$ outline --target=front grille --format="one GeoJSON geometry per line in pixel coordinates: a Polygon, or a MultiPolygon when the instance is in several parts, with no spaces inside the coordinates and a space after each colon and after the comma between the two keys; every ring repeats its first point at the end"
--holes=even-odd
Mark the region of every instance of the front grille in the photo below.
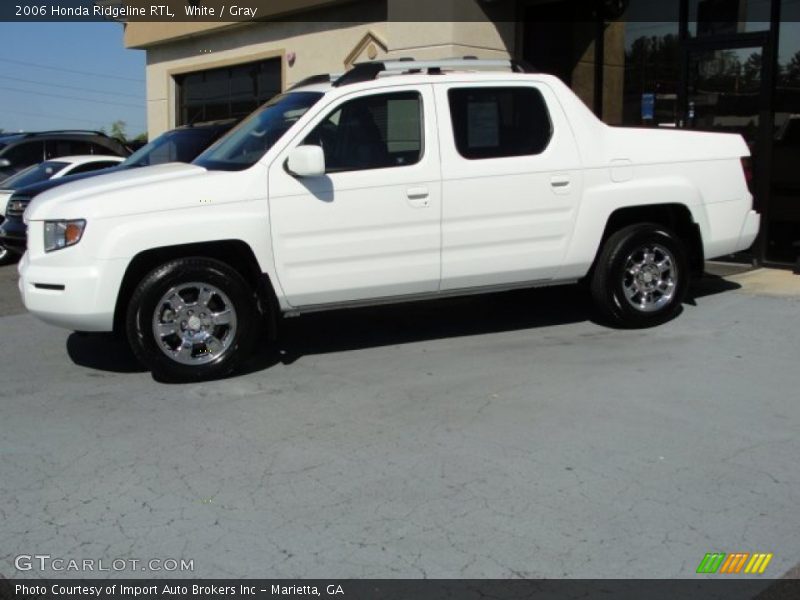
{"type": "Polygon", "coordinates": [[[6,209],[6,217],[12,217],[21,219],[25,210],[32,199],[28,197],[13,197],[8,201],[6,209]]]}

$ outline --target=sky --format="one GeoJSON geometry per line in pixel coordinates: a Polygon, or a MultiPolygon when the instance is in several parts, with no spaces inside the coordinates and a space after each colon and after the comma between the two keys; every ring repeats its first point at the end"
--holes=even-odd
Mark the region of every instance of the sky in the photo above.
{"type": "Polygon", "coordinates": [[[3,42],[0,54],[0,129],[7,131],[61,129],[109,129],[112,122],[119,120],[127,122],[126,133],[130,138],[146,131],[145,88],[145,51],[124,49],[122,24],[116,22],[72,23],[19,23],[0,22],[0,38],[3,42]]]}

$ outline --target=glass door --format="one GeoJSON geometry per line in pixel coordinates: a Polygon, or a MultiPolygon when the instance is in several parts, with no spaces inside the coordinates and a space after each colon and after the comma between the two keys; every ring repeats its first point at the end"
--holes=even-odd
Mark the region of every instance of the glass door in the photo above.
{"type": "Polygon", "coordinates": [[[748,47],[744,48],[722,48],[691,51],[689,57],[686,124],[689,128],[739,134],[743,136],[755,157],[761,118],[760,112],[762,88],[762,47],[748,47]]]}
{"type": "Polygon", "coordinates": [[[770,172],[769,205],[765,221],[765,257],[768,262],[800,264],[800,4],[793,0],[784,0],[782,10],[783,19],[780,23],[775,92],[773,101],[774,121],[772,155],[770,172]]]}
{"type": "Polygon", "coordinates": [[[771,114],[768,108],[765,80],[764,44],[740,45],[723,45],[697,41],[690,44],[687,53],[687,68],[684,93],[685,118],[684,123],[686,127],[706,131],[741,134],[750,149],[753,179],[750,183],[750,188],[754,195],[756,208],[762,212],[768,192],[764,185],[769,176],[765,146],[769,144],[771,114]]]}

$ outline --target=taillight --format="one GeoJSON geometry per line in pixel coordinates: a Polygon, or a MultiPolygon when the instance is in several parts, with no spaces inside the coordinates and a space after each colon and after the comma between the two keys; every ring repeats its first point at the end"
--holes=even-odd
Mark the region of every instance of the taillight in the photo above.
{"type": "Polygon", "coordinates": [[[752,194],[753,188],[752,184],[753,182],[753,172],[752,161],[751,157],[741,157],[741,163],[744,175],[748,188],[752,194]]]}

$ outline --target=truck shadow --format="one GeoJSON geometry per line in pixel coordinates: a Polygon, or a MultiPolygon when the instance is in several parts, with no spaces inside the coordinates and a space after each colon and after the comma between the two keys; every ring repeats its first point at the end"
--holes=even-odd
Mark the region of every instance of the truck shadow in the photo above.
{"type": "Polygon", "coordinates": [[[68,355],[74,364],[96,370],[117,373],[134,373],[146,371],[135,358],[125,339],[110,333],[72,333],[67,338],[66,347],[68,355]]]}
{"type": "MultiPolygon", "coordinates": [[[[278,364],[291,364],[303,356],[394,345],[423,341],[537,328],[589,321],[606,326],[593,312],[587,291],[581,286],[556,286],[548,288],[522,290],[474,296],[309,314],[279,321],[278,340],[274,343],[263,342],[238,375],[261,371],[278,364]]],[[[73,334],[67,338],[67,351],[74,364],[98,370],[120,373],[144,372],[124,341],[110,334],[73,334]]],[[[708,275],[694,282],[685,304],[694,305],[695,299],[736,289],[741,286],[716,276],[708,275]]]]}
{"type": "Polygon", "coordinates": [[[424,341],[528,329],[585,321],[593,318],[583,292],[574,286],[560,286],[536,290],[517,290],[509,292],[346,310],[309,314],[296,318],[285,319],[280,322],[277,348],[280,354],[280,362],[290,364],[302,356],[424,341]]]}
{"type": "MultiPolygon", "coordinates": [[[[593,311],[588,292],[584,287],[571,285],[532,289],[413,303],[311,314],[280,321],[277,344],[263,345],[241,373],[246,374],[266,369],[277,364],[291,364],[303,356],[403,344],[413,342],[531,329],[589,321],[605,327],[610,326],[593,311]]],[[[717,276],[706,274],[694,282],[685,301],[685,305],[696,306],[696,299],[737,289],[741,286],[717,276]]]]}

